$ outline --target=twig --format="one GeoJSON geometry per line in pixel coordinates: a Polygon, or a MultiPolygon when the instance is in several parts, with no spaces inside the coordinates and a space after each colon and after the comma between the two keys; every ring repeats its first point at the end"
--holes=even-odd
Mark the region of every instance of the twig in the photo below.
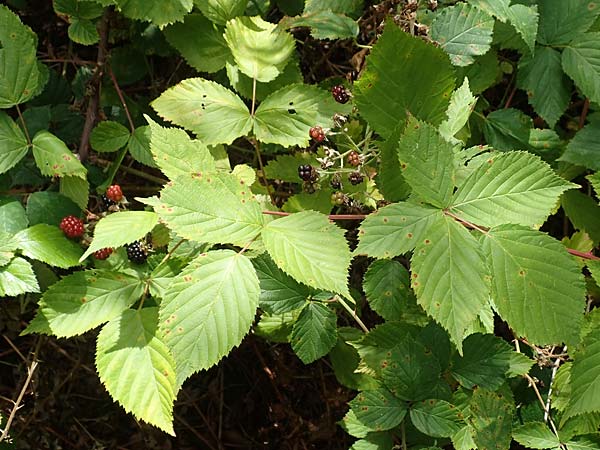
{"type": "MultiPolygon", "coordinates": [[[[125,166],[119,165],[118,169],[131,174],[139,177],[156,183],[162,186],[166,184],[168,180],[148,174],[146,172],[125,166]]],[[[114,162],[98,158],[95,162],[105,167],[110,167],[114,162]]]]}
{"type": "Polygon", "coordinates": [[[32,143],[28,130],[27,126],[21,111],[19,105],[16,105],[16,109],[18,114],[19,119],[22,125],[28,144],[31,145],[32,143]]]}
{"type": "Polygon", "coordinates": [[[255,150],[256,155],[262,177],[265,184],[265,187],[273,205],[276,205],[276,201],[265,173],[259,146],[260,145],[258,141],[252,143],[255,150]]]}
{"type": "Polygon", "coordinates": [[[31,364],[28,368],[28,373],[27,377],[17,398],[14,402],[13,407],[7,420],[6,425],[0,437],[0,442],[6,439],[7,436],[17,411],[18,410],[29,385],[33,376],[35,370],[38,364],[38,362],[34,359],[31,364]]]}
{"type": "Polygon", "coordinates": [[[590,252],[582,252],[578,250],[567,248],[567,251],[571,254],[585,259],[594,260],[600,260],[600,257],[598,257],[590,252]]]}
{"type": "MultiPolygon", "coordinates": [[[[557,371],[560,365],[561,360],[560,358],[556,358],[555,362],[554,362],[550,380],[546,403],[544,409],[544,422],[548,422],[551,405],[551,397],[553,390],[553,385],[557,371]]],[[[565,345],[560,353],[566,353],[568,347],[565,345]]]]}
{"type": "Polygon", "coordinates": [[[349,313],[357,323],[364,332],[368,334],[369,330],[356,313],[340,296],[336,295],[335,298],[349,313]]]}
{"type": "Polygon", "coordinates": [[[463,219],[451,212],[447,210],[444,210],[444,214],[445,214],[453,218],[462,224],[469,228],[474,229],[482,233],[483,234],[487,234],[488,230],[485,228],[472,223],[463,219]]]}
{"type": "Polygon", "coordinates": [[[583,128],[585,124],[586,119],[589,109],[589,98],[585,98],[584,104],[583,105],[582,112],[579,119],[579,129],[583,128]]]}
{"type": "Polygon", "coordinates": [[[130,131],[133,133],[135,130],[135,126],[124,98],[113,71],[109,66],[109,74],[110,76],[118,96],[124,109],[127,118],[130,126],[130,131]]]}

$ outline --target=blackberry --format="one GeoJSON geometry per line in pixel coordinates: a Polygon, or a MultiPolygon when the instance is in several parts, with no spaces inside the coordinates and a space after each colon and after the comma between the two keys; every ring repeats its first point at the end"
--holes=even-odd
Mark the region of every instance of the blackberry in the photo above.
{"type": "Polygon", "coordinates": [[[348,93],[343,85],[336,85],[331,88],[331,91],[332,95],[336,102],[343,104],[347,103],[349,99],[350,98],[348,93]]]}
{"type": "Polygon", "coordinates": [[[147,252],[144,246],[141,241],[134,241],[133,243],[127,244],[125,246],[127,253],[128,259],[132,262],[138,264],[143,264],[147,259],[147,252]]]}
{"type": "Polygon", "coordinates": [[[342,206],[346,201],[348,197],[342,192],[336,192],[331,195],[331,200],[333,204],[342,206]]]}
{"type": "Polygon", "coordinates": [[[348,175],[348,179],[352,185],[357,185],[361,183],[362,183],[363,179],[364,179],[362,175],[358,172],[353,172],[348,175]]]}
{"type": "Polygon", "coordinates": [[[356,167],[360,165],[361,161],[359,153],[355,151],[352,151],[348,154],[347,159],[348,163],[353,166],[356,167]]]}
{"type": "Polygon", "coordinates": [[[342,188],[341,180],[339,175],[338,174],[334,174],[330,182],[330,185],[332,189],[339,190],[342,188]]]}
{"type": "Polygon", "coordinates": [[[100,260],[104,260],[108,258],[113,252],[113,248],[104,248],[94,252],[93,256],[97,259],[100,260]]]}
{"type": "Polygon", "coordinates": [[[83,235],[85,230],[83,221],[77,217],[72,215],[68,215],[62,219],[59,227],[67,237],[72,238],[77,238],[83,235]]]}
{"type": "Polygon", "coordinates": [[[326,137],[325,133],[322,127],[318,126],[317,126],[310,128],[309,133],[311,138],[318,143],[320,143],[324,141],[326,137]]]}
{"type": "Polygon", "coordinates": [[[106,194],[103,194],[101,197],[102,202],[105,210],[107,210],[112,206],[116,204],[117,203],[108,198],[106,194]]]}
{"type": "Polygon", "coordinates": [[[316,181],[318,178],[318,173],[315,168],[310,165],[300,165],[298,168],[298,174],[300,178],[304,181],[316,181]]]}
{"type": "Polygon", "coordinates": [[[107,188],[105,196],[111,201],[117,203],[121,201],[123,197],[123,194],[120,186],[118,185],[112,185],[107,188]]]}

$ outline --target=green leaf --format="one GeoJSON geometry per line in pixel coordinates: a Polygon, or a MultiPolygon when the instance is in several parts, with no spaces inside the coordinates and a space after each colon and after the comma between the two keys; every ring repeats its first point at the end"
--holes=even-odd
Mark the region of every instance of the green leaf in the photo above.
{"type": "MultiPolygon", "coordinates": [[[[189,14],[185,16],[183,23],[179,23],[166,27],[163,31],[167,40],[185,59],[190,66],[201,72],[215,73],[224,67],[227,60],[231,55],[224,38],[222,28],[215,27],[207,18],[200,14],[189,14]]],[[[205,1],[200,4],[206,4],[205,1]]]]}
{"type": "Polygon", "coordinates": [[[418,242],[411,261],[412,283],[419,305],[445,329],[449,332],[452,341],[460,348],[466,330],[486,304],[489,297],[488,273],[477,241],[464,227],[448,216],[439,216],[423,234],[423,239],[418,242]]]}
{"type": "Polygon", "coordinates": [[[85,253],[81,256],[80,261],[82,261],[97,250],[110,247],[116,248],[138,240],[142,238],[153,229],[158,222],[159,217],[156,213],[147,211],[121,211],[109,215],[101,219],[96,225],[94,232],[94,238],[85,253]]]}
{"type": "Polygon", "coordinates": [[[16,296],[24,293],[31,292],[35,293],[40,292],[39,285],[31,265],[29,262],[22,258],[16,257],[7,264],[0,267],[0,297],[16,296]]]}
{"type": "Polygon", "coordinates": [[[131,156],[137,161],[150,167],[157,167],[152,155],[150,148],[150,136],[151,134],[149,126],[140,126],[135,129],[128,141],[128,150],[131,156]]]}
{"type": "Polygon", "coordinates": [[[580,436],[566,443],[568,450],[597,450],[600,446],[600,435],[597,433],[584,436],[580,436]]]}
{"type": "Polygon", "coordinates": [[[504,151],[521,150],[527,150],[529,146],[530,133],[533,126],[532,119],[521,111],[513,108],[506,108],[494,111],[485,118],[483,130],[485,138],[489,144],[496,149],[504,151]]]}
{"type": "Polygon", "coordinates": [[[349,434],[354,437],[363,438],[367,436],[374,429],[368,427],[358,420],[352,409],[349,409],[343,419],[338,424],[349,434]]]}
{"type": "Polygon", "coordinates": [[[280,22],[280,26],[284,26],[286,29],[297,27],[310,27],[311,31],[311,36],[316,39],[346,39],[355,38],[359,31],[358,23],[345,15],[336,13],[329,10],[319,10],[312,12],[305,12],[303,15],[294,17],[286,17],[280,22]]]}
{"type": "Polygon", "coordinates": [[[0,110],[0,173],[6,172],[13,167],[27,154],[29,147],[26,137],[14,121],[5,113],[0,110]]]}
{"type": "Polygon", "coordinates": [[[512,423],[514,408],[514,403],[511,398],[507,398],[503,394],[481,389],[475,390],[469,405],[470,416],[467,420],[473,430],[473,439],[476,444],[478,449],[487,449],[508,450],[511,442],[512,423]]]}
{"type": "Polygon", "coordinates": [[[224,173],[198,174],[194,177],[180,177],[165,187],[161,192],[160,204],[155,209],[165,223],[181,237],[199,242],[216,243],[228,243],[243,246],[256,237],[263,227],[264,221],[260,205],[254,198],[249,186],[232,174],[224,173]]]}
{"type": "Polygon", "coordinates": [[[443,400],[435,399],[429,399],[417,403],[411,406],[410,413],[410,417],[413,424],[417,429],[423,433],[433,437],[450,437],[460,430],[463,425],[462,414],[455,406],[443,400]]]}
{"type": "Polygon", "coordinates": [[[118,122],[107,120],[99,123],[92,131],[90,137],[90,143],[92,148],[98,152],[112,152],[118,150],[126,145],[131,135],[130,131],[118,122]]]}
{"type": "Polygon", "coordinates": [[[583,340],[577,352],[573,357],[574,361],[570,373],[570,379],[571,395],[570,400],[565,412],[566,418],[585,413],[596,412],[600,412],[600,331],[595,327],[583,340]]]}
{"type": "MultiPolygon", "coordinates": [[[[572,78],[577,86],[585,96],[589,97],[592,102],[600,103],[600,32],[594,32],[585,34],[578,37],[568,44],[562,54],[562,67],[566,74],[572,78]]],[[[596,8],[600,13],[600,5],[596,8]]]]}
{"type": "Polygon", "coordinates": [[[32,141],[33,147],[33,153],[37,166],[42,174],[48,176],[56,176],[60,177],[65,176],[76,176],[82,178],[86,177],[87,170],[79,161],[76,156],[72,153],[63,141],[47,131],[43,130],[36,134],[32,141]]]}
{"type": "Polygon", "coordinates": [[[274,24],[265,21],[259,17],[238,17],[227,22],[224,37],[239,68],[245,75],[262,82],[268,82],[274,79],[281,73],[288,62],[295,48],[294,40],[291,34],[280,29],[274,24]]]}
{"type": "Polygon", "coordinates": [[[195,0],[195,5],[201,10],[203,14],[213,22],[220,25],[224,25],[227,21],[243,14],[246,8],[247,2],[246,0],[195,0]]]}
{"type": "Polygon", "coordinates": [[[363,221],[359,228],[359,244],[354,253],[363,254],[378,258],[392,258],[412,250],[424,237],[430,226],[441,218],[441,212],[436,209],[405,202],[402,202],[386,206],[371,214],[363,221]]]}
{"type": "Polygon", "coordinates": [[[380,160],[379,169],[375,181],[378,189],[387,201],[396,202],[404,200],[409,196],[411,189],[404,179],[401,175],[400,163],[398,159],[397,151],[400,136],[404,130],[404,127],[398,127],[392,133],[380,146],[380,152],[379,156],[380,160]]]}
{"type": "Polygon", "coordinates": [[[384,432],[378,433],[374,432],[369,434],[363,439],[361,439],[355,442],[349,450],[392,450],[394,446],[394,442],[393,437],[390,433],[384,432]]]}
{"type": "Polygon", "coordinates": [[[505,320],[518,336],[525,336],[531,344],[544,345],[577,342],[585,308],[585,294],[584,279],[576,262],[567,252],[561,243],[541,232],[518,226],[505,225],[492,229],[483,236],[483,248],[492,275],[492,296],[497,312],[505,320]]]}
{"type": "Polygon", "coordinates": [[[150,21],[154,24],[160,27],[182,20],[186,14],[190,12],[193,6],[193,0],[113,0],[123,14],[127,17],[143,21],[150,21]]]}
{"type": "Polygon", "coordinates": [[[558,438],[554,435],[545,423],[539,422],[529,422],[513,430],[513,438],[518,442],[528,448],[541,449],[558,448],[560,445],[558,438]]]}
{"type": "Polygon", "coordinates": [[[357,419],[365,425],[374,430],[379,431],[389,430],[399,425],[405,417],[407,410],[407,405],[392,395],[387,389],[379,388],[379,389],[360,392],[349,404],[357,419]]]}
{"type": "Polygon", "coordinates": [[[579,191],[572,190],[564,193],[561,198],[561,204],[567,216],[575,228],[586,232],[596,246],[600,241],[600,207],[596,201],[591,197],[579,191]]]}
{"type": "Polygon", "coordinates": [[[347,282],[348,272],[351,256],[343,230],[330,223],[327,216],[313,211],[305,211],[272,221],[265,226],[262,235],[265,247],[278,267],[295,279],[311,287],[339,293],[346,297],[350,298],[347,282]]]}
{"type": "Polygon", "coordinates": [[[39,223],[45,223],[50,225],[59,226],[62,219],[69,215],[80,215],[80,208],[69,199],[59,193],[48,191],[33,192],[28,198],[26,208],[27,216],[31,225],[35,225],[39,223]]]}
{"type": "Polygon", "coordinates": [[[403,177],[408,184],[412,187],[413,191],[418,192],[419,198],[441,208],[447,207],[451,199],[454,186],[454,170],[455,166],[452,145],[441,136],[434,127],[424,122],[419,121],[410,115],[406,128],[399,141],[398,153],[403,177]]]}
{"type": "Polygon", "coordinates": [[[465,3],[458,4],[444,8],[437,15],[431,26],[431,35],[449,55],[453,65],[464,66],[474,63],[474,56],[483,55],[490,49],[494,24],[493,18],[484,11],[465,3]]]}
{"type": "Polygon", "coordinates": [[[537,4],[530,7],[522,4],[514,4],[509,8],[508,15],[508,19],[526,44],[530,52],[533,53],[538,32],[538,27],[539,17],[537,4]]]}
{"type": "Polygon", "coordinates": [[[22,205],[20,201],[10,197],[0,197],[0,231],[2,231],[10,234],[14,234],[24,229],[28,226],[28,220],[25,209],[22,205]]]}
{"type": "MultiPolygon", "coordinates": [[[[298,166],[303,165],[309,165],[318,166],[319,164],[314,154],[307,152],[297,152],[293,154],[286,154],[280,155],[268,162],[264,168],[264,173],[267,178],[295,183],[301,182],[298,172],[298,166]]],[[[330,201],[328,206],[331,206],[330,201]]]]}
{"type": "Polygon", "coordinates": [[[112,397],[128,412],[140,419],[155,426],[174,436],[172,409],[176,394],[175,363],[157,328],[158,308],[145,308],[140,310],[127,310],[104,326],[97,339],[96,358],[96,367],[102,382],[112,397]]]}
{"type": "Polygon", "coordinates": [[[56,337],[70,337],[81,334],[115,318],[137,301],[143,293],[144,287],[142,283],[138,278],[120,273],[105,271],[89,270],[73,273],[54,284],[44,293],[38,312],[48,324],[49,329],[56,337]]]}
{"type": "Polygon", "coordinates": [[[600,122],[591,122],[582,129],[578,131],[575,135],[569,142],[563,155],[559,159],[559,161],[564,161],[583,166],[595,170],[600,170],[600,122]]]}
{"type": "Polygon", "coordinates": [[[304,364],[309,364],[326,355],[334,346],[337,341],[337,329],[336,327],[337,317],[334,311],[322,303],[316,302],[309,302],[301,311],[293,327],[290,337],[290,341],[292,349],[304,364]]]}
{"type": "Polygon", "coordinates": [[[410,36],[399,29],[391,20],[386,26],[383,34],[378,40],[367,59],[367,67],[360,78],[354,85],[355,102],[360,112],[379,134],[385,138],[391,134],[398,124],[406,120],[408,112],[419,119],[436,125],[444,120],[451,93],[455,85],[454,71],[448,58],[443,50],[426,43],[422,39],[410,36]]]}
{"type": "Polygon", "coordinates": [[[295,311],[276,315],[270,315],[266,312],[262,314],[259,321],[254,328],[254,333],[258,336],[263,338],[268,341],[279,343],[289,343],[289,338],[294,324],[300,311],[296,309],[295,311]]]}
{"type": "Polygon", "coordinates": [[[163,92],[152,104],[157,113],[165,119],[192,131],[197,134],[201,141],[206,145],[222,143],[230,144],[237,138],[248,133],[252,127],[252,119],[247,107],[238,96],[218,83],[198,78],[190,78],[163,92]]]}
{"type": "Polygon", "coordinates": [[[98,43],[100,39],[100,37],[95,23],[90,20],[77,18],[72,18],[71,23],[68,29],[68,35],[71,40],[82,45],[92,45],[98,43]]]}
{"type": "Polygon", "coordinates": [[[365,274],[363,284],[363,289],[371,308],[386,320],[401,320],[408,305],[408,298],[413,295],[409,286],[409,276],[408,272],[399,262],[391,260],[377,260],[372,263],[365,274]]]}
{"type": "Polygon", "coordinates": [[[7,6],[0,5],[0,41],[1,45],[0,60],[0,108],[8,108],[26,102],[39,92],[46,81],[39,69],[36,57],[37,41],[37,36],[30,28],[22,24],[18,16],[11,11],[7,6]]]}
{"type": "Polygon", "coordinates": [[[597,3],[586,0],[545,0],[538,3],[540,15],[539,21],[538,38],[539,43],[547,45],[556,45],[567,44],[574,38],[588,30],[600,13],[600,7],[597,3]]]}
{"type": "Polygon", "coordinates": [[[487,160],[471,173],[456,192],[450,210],[463,219],[487,227],[491,227],[507,223],[513,223],[536,227],[541,226],[554,208],[559,197],[565,190],[578,187],[555,174],[549,166],[538,157],[526,152],[509,152],[490,156],[487,160]]]}
{"type": "Polygon", "coordinates": [[[441,136],[449,142],[453,142],[455,136],[467,123],[477,101],[471,92],[469,86],[469,79],[465,77],[463,84],[453,92],[448,108],[446,112],[447,118],[439,125],[439,132],[441,136]]]}
{"type": "Polygon", "coordinates": [[[467,424],[451,437],[453,446],[454,446],[455,450],[476,450],[476,445],[474,441],[473,442],[471,427],[467,424]]]}
{"type": "Polygon", "coordinates": [[[161,170],[169,179],[174,180],[181,175],[189,175],[200,172],[212,172],[216,171],[216,166],[215,161],[206,145],[198,140],[192,140],[184,130],[173,128],[163,128],[147,116],[146,117],[151,131],[150,144],[150,150],[158,166],[161,170]]]}
{"type": "Polygon", "coordinates": [[[0,231],[0,268],[6,265],[14,258],[14,254],[18,247],[18,243],[11,234],[0,231]]]}
{"type": "Polygon", "coordinates": [[[517,75],[517,85],[527,92],[529,102],[537,113],[547,122],[550,127],[554,126],[565,111],[570,101],[572,88],[570,80],[564,75],[561,65],[561,56],[558,51],[550,47],[537,47],[534,56],[525,56],[520,60],[517,75]]]}
{"type": "Polygon", "coordinates": [[[86,178],[81,178],[78,176],[64,176],[60,178],[59,188],[60,192],[64,197],[68,198],[77,204],[80,209],[83,210],[87,207],[89,198],[89,184],[86,178]]]}
{"type": "Polygon", "coordinates": [[[259,298],[259,282],[251,263],[246,257],[229,250],[218,250],[201,254],[172,282],[165,294],[160,307],[160,325],[165,337],[165,341],[170,349],[176,362],[177,372],[177,385],[180,386],[194,372],[211,367],[241,342],[253,322],[259,298]]]}
{"type": "Polygon", "coordinates": [[[21,231],[14,236],[23,254],[29,258],[38,260],[55,267],[68,268],[79,265],[79,261],[82,251],[81,247],[75,242],[66,238],[62,231],[57,227],[45,224],[38,224],[21,231]]]}
{"type": "Polygon", "coordinates": [[[268,255],[264,254],[252,260],[258,277],[261,291],[259,300],[261,308],[272,314],[279,314],[296,310],[304,306],[308,299],[315,291],[299,283],[278,268],[268,255]]]}

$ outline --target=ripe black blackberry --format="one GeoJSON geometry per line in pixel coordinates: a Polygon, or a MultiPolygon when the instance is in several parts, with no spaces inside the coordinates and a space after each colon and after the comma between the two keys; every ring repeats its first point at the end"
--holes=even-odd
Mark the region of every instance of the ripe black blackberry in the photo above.
{"type": "Polygon", "coordinates": [[[336,85],[331,88],[331,91],[332,95],[336,102],[343,104],[347,103],[349,99],[349,95],[344,86],[342,85],[336,85]]]}
{"type": "Polygon", "coordinates": [[[147,252],[145,247],[141,241],[134,241],[133,243],[127,244],[125,246],[127,253],[128,259],[132,262],[138,264],[143,264],[147,259],[147,252]]]}
{"type": "Polygon", "coordinates": [[[310,165],[300,165],[298,168],[298,174],[300,178],[304,181],[316,181],[318,178],[318,173],[314,167],[310,165]]]}
{"type": "Polygon", "coordinates": [[[348,179],[352,185],[357,185],[361,183],[362,183],[363,179],[364,179],[362,175],[358,172],[352,172],[348,175],[348,179]]]}
{"type": "Polygon", "coordinates": [[[117,203],[108,198],[106,194],[102,194],[101,198],[104,210],[107,210],[112,206],[116,204],[117,203]]]}

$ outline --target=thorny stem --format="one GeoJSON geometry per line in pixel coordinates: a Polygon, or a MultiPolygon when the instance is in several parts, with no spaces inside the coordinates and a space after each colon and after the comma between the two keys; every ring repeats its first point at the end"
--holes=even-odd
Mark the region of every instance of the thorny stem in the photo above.
{"type": "Polygon", "coordinates": [[[358,316],[354,310],[346,303],[344,299],[337,295],[334,298],[346,309],[353,318],[364,332],[368,334],[369,330],[366,326],[358,316]]]}

